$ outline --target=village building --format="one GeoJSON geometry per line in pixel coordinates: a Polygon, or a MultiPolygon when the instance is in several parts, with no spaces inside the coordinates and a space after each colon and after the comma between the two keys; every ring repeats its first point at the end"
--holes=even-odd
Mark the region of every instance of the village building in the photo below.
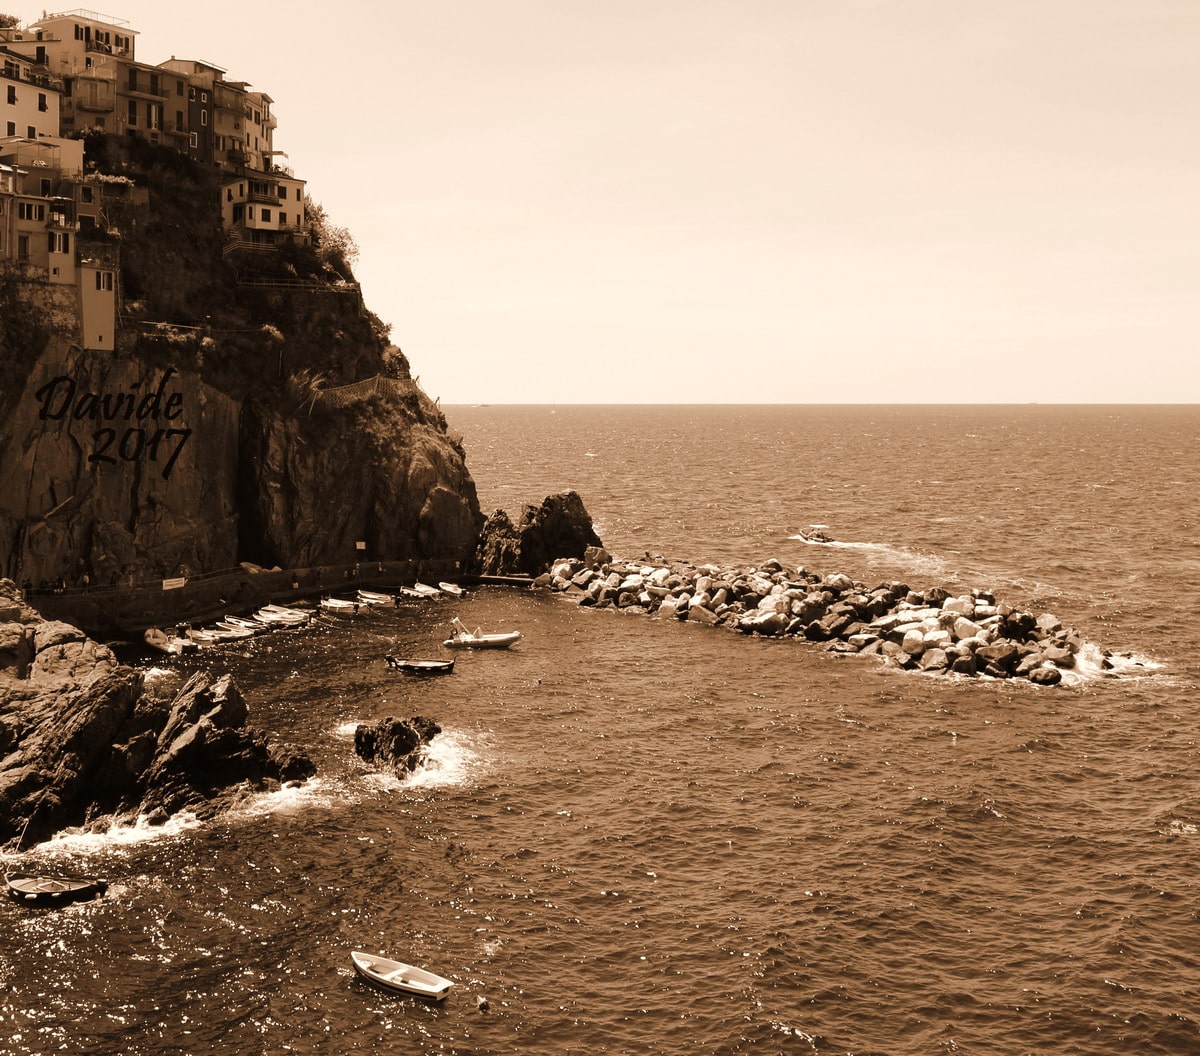
{"type": "Polygon", "coordinates": [[[82,136],[91,131],[135,137],[175,150],[221,172],[219,209],[228,253],[240,250],[270,251],[284,242],[306,240],[305,182],[277,162],[273,99],[208,62],[174,58],[153,66],[135,58],[137,32],[125,21],[83,9],[46,14],[28,26],[0,26],[0,244],[0,264],[25,277],[78,290],[81,343],[85,348],[113,349],[119,292],[118,244],[88,233],[103,230],[103,194],[120,192],[84,172],[82,136]]]}

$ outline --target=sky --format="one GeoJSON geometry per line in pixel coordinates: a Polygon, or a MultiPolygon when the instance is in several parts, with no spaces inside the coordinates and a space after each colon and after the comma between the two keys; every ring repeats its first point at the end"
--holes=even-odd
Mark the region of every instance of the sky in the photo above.
{"type": "MultiPolygon", "coordinates": [[[[349,229],[360,251],[354,267],[368,307],[387,324],[426,392],[444,403],[1200,403],[1200,169],[1200,3],[1195,0],[403,0],[382,4],[212,0],[198,8],[147,0],[114,0],[99,10],[137,30],[137,59],[202,58],[273,97],[277,148],[334,224],[349,229]]],[[[0,6],[29,23],[43,8],[0,6]]]]}

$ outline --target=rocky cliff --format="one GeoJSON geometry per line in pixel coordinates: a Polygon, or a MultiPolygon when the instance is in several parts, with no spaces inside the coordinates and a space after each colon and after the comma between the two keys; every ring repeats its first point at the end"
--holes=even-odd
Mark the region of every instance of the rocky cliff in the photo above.
{"type": "Polygon", "coordinates": [[[20,582],[127,583],[230,568],[242,561],[289,566],[353,561],[365,541],[370,558],[470,560],[482,519],[461,444],[449,435],[445,417],[410,376],[409,363],[362,301],[348,265],[344,235],[317,222],[308,241],[265,251],[224,251],[214,176],[174,152],[133,139],[92,135],[87,141],[87,167],[102,174],[104,229],[88,232],[99,252],[120,254],[119,322],[115,352],[90,351],[79,330],[71,287],[55,287],[12,272],[0,273],[0,572],[20,582]]]}

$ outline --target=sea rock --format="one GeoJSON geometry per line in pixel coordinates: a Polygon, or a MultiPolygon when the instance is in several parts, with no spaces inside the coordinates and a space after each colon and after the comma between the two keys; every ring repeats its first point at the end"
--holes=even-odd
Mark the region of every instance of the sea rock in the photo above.
{"type": "MultiPolygon", "coordinates": [[[[231,678],[197,672],[178,693],[165,699],[147,688],[142,672],[121,665],[108,647],[87,638],[71,625],[43,620],[34,610],[21,606],[18,620],[0,624],[0,641],[26,641],[31,652],[27,662],[0,670],[0,843],[26,831],[27,840],[42,840],[62,828],[146,815],[162,817],[185,809],[206,817],[229,803],[245,789],[277,788],[282,770],[265,737],[247,727],[248,709],[231,678]]],[[[0,581],[0,599],[19,602],[20,594],[10,581],[0,581]]],[[[298,762],[293,752],[292,773],[313,772],[311,761],[298,762]]]]}
{"type": "Polygon", "coordinates": [[[433,720],[419,716],[406,720],[388,717],[371,724],[360,724],[355,731],[355,753],[366,762],[380,764],[398,771],[413,771],[424,758],[426,747],[441,730],[433,720]]]}
{"type": "Polygon", "coordinates": [[[520,522],[515,526],[503,511],[495,512],[485,524],[476,547],[473,566],[480,575],[537,575],[550,568],[555,559],[573,557],[581,558],[592,549],[597,560],[603,556],[602,542],[594,531],[592,520],[577,492],[570,491],[547,497],[539,507],[525,505],[520,522]]]}

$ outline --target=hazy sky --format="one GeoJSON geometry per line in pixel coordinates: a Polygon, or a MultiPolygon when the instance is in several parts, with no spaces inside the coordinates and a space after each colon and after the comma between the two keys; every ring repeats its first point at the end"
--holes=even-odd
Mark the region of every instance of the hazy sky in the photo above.
{"type": "MultiPolygon", "coordinates": [[[[349,228],[361,250],[356,269],[368,306],[388,324],[428,393],[444,402],[1200,402],[1200,1],[1188,0],[514,0],[209,3],[189,10],[157,0],[127,0],[99,10],[131,24],[140,61],[205,58],[275,99],[276,146],[336,224],[349,228]]],[[[42,11],[0,2],[27,22],[42,11]]]]}

